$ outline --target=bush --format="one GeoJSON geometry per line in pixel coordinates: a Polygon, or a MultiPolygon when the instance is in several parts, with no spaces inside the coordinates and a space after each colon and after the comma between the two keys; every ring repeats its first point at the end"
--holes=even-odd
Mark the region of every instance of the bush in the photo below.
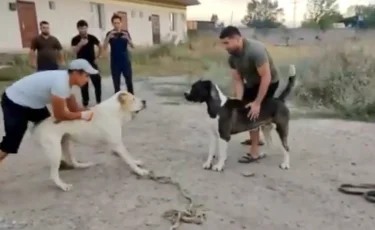
{"type": "Polygon", "coordinates": [[[301,76],[300,83],[295,90],[298,102],[313,106],[322,106],[333,109],[346,117],[369,119],[375,115],[375,61],[372,46],[364,42],[351,43],[349,44],[342,44],[332,47],[328,47],[319,50],[323,51],[316,57],[302,61],[299,66],[298,70],[301,71],[301,76]]]}

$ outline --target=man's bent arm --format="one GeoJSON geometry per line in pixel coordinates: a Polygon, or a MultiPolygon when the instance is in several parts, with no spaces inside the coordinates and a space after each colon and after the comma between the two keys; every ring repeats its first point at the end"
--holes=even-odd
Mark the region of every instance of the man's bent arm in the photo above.
{"type": "Polygon", "coordinates": [[[81,45],[77,44],[76,46],[72,46],[72,51],[76,54],[79,52],[82,47],[81,45]]]}
{"type": "Polygon", "coordinates": [[[129,44],[132,49],[134,49],[134,43],[133,42],[130,34],[129,31],[126,31],[128,35],[129,39],[129,44]]]}
{"type": "Polygon", "coordinates": [[[94,45],[97,46],[98,50],[98,54],[97,54],[96,58],[98,58],[102,57],[103,53],[104,52],[103,47],[100,43],[99,39],[97,39],[94,35],[94,45]]]}
{"type": "Polygon", "coordinates": [[[53,114],[56,119],[60,121],[67,120],[76,120],[81,119],[81,112],[72,112],[67,109],[66,100],[66,99],[53,95],[52,96],[51,100],[52,110],[53,114]]]}
{"type": "Polygon", "coordinates": [[[58,60],[59,64],[63,64],[65,63],[64,61],[64,57],[63,48],[60,42],[56,37],[55,40],[56,38],[55,43],[56,43],[55,45],[55,49],[59,52],[58,55],[58,60]]]}
{"type": "Polygon", "coordinates": [[[260,77],[260,84],[258,93],[256,98],[255,101],[260,104],[263,100],[266,95],[271,82],[271,73],[270,69],[269,62],[264,63],[264,64],[257,68],[258,73],[260,77]]]}
{"type": "Polygon", "coordinates": [[[256,98],[254,102],[261,104],[263,100],[266,95],[271,82],[271,74],[267,51],[266,51],[265,47],[258,46],[260,47],[254,47],[254,52],[252,57],[254,61],[257,68],[258,75],[260,76],[260,84],[258,93],[256,98]]]}
{"type": "Polygon", "coordinates": [[[73,94],[68,98],[67,97],[66,102],[67,108],[68,108],[70,112],[81,112],[85,110],[85,109],[80,106],[77,102],[76,98],[73,94]]]}
{"type": "Polygon", "coordinates": [[[77,37],[73,37],[71,40],[71,48],[74,53],[77,54],[82,47],[77,37]]]}
{"type": "Polygon", "coordinates": [[[29,60],[30,64],[34,65],[36,62],[36,55],[37,45],[37,41],[35,37],[31,42],[31,44],[29,52],[29,60]]]}
{"type": "Polygon", "coordinates": [[[104,52],[107,52],[110,38],[111,31],[107,33],[105,38],[103,44],[102,48],[104,52]]]}
{"type": "Polygon", "coordinates": [[[29,63],[33,65],[36,63],[36,53],[35,55],[36,51],[32,49],[30,49],[29,52],[29,63]]]}
{"type": "Polygon", "coordinates": [[[98,48],[98,53],[97,58],[99,58],[103,56],[104,50],[103,46],[99,44],[98,46],[97,44],[98,48]]]}

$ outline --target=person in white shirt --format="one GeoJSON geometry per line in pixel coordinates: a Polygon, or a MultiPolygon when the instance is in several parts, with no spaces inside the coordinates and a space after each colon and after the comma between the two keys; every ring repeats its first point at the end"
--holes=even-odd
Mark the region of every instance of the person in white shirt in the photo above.
{"type": "Polygon", "coordinates": [[[67,70],[56,70],[37,72],[23,78],[14,83],[6,89],[2,96],[1,106],[3,114],[5,134],[0,144],[0,163],[10,154],[16,154],[26,131],[28,122],[32,122],[36,125],[51,115],[46,105],[51,104],[53,115],[57,121],[72,120],[81,119],[90,121],[94,114],[90,111],[86,111],[78,105],[75,97],[71,92],[72,85],[81,87],[87,84],[90,74],[97,74],[98,70],[94,69],[85,59],[76,59],[70,63],[67,70]]]}

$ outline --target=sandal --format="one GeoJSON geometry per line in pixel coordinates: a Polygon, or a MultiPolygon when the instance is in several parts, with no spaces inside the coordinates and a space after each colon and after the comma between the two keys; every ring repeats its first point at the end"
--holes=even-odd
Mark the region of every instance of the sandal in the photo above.
{"type": "Polygon", "coordinates": [[[255,158],[252,156],[248,154],[245,155],[241,157],[238,161],[240,163],[248,164],[254,162],[256,162],[266,157],[266,154],[262,153],[256,158],[255,158]]]}
{"type": "MultiPolygon", "coordinates": [[[[242,142],[240,143],[243,145],[252,145],[252,140],[250,139],[248,139],[242,142]]],[[[259,146],[263,146],[264,144],[264,142],[260,140],[258,144],[259,146]]]]}

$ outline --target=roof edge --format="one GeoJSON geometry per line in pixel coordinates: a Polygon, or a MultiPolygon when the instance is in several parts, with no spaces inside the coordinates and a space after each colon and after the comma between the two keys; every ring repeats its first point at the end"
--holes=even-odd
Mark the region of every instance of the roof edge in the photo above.
{"type": "Polygon", "coordinates": [[[181,3],[187,6],[192,6],[199,5],[202,4],[198,1],[200,0],[179,0],[181,3]]]}

